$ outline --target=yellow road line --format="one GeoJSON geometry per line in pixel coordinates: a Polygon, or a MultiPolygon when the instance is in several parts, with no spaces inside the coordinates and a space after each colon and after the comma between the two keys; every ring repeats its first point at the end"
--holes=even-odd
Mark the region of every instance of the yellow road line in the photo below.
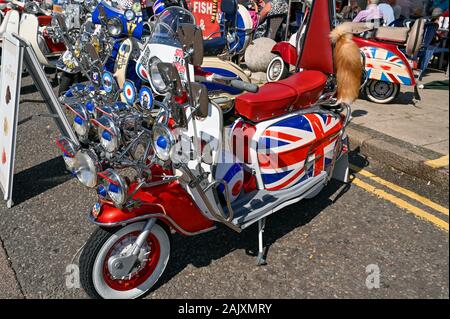
{"type": "Polygon", "coordinates": [[[449,231],[449,224],[435,216],[419,208],[414,206],[403,200],[395,196],[373,186],[365,182],[360,179],[355,177],[352,181],[353,184],[375,195],[388,201],[420,218],[424,219],[434,224],[447,232],[449,231]]]}
{"type": "Polygon", "coordinates": [[[449,155],[446,155],[434,160],[430,160],[425,162],[425,164],[434,168],[441,168],[447,166],[449,166],[449,155]]]}
{"type": "Polygon", "coordinates": [[[436,203],[435,203],[427,198],[420,195],[409,190],[392,183],[381,178],[377,176],[372,173],[351,164],[351,169],[362,175],[371,179],[378,183],[391,189],[423,204],[449,217],[449,209],[436,203]]]}

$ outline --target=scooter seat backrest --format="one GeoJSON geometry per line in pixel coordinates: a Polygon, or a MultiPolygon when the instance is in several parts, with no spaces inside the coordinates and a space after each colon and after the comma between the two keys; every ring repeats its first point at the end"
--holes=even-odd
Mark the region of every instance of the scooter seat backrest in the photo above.
{"type": "Polygon", "coordinates": [[[329,36],[331,29],[330,13],[328,0],[314,0],[313,5],[310,11],[304,38],[303,42],[300,45],[299,67],[308,70],[313,70],[320,71],[325,74],[333,74],[334,72],[332,50],[331,42],[329,36]]]}
{"type": "Polygon", "coordinates": [[[409,32],[409,28],[403,27],[379,27],[376,32],[376,37],[379,41],[380,40],[390,41],[398,43],[404,43],[407,41],[409,32]]]}
{"type": "Polygon", "coordinates": [[[416,20],[411,28],[406,45],[406,54],[410,57],[412,57],[416,55],[419,51],[422,45],[424,34],[425,21],[421,18],[420,18],[416,20]]]}

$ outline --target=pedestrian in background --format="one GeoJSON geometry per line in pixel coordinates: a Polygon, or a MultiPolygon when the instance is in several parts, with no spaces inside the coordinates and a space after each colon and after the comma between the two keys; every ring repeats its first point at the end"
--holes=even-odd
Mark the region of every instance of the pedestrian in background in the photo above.
{"type": "Polygon", "coordinates": [[[395,19],[394,11],[392,7],[389,3],[389,0],[380,0],[378,7],[382,14],[384,25],[389,26],[395,19]]]}
{"type": "Polygon", "coordinates": [[[379,8],[378,7],[378,1],[380,0],[368,0],[367,4],[368,4],[366,9],[359,12],[358,14],[353,21],[354,22],[366,22],[372,20],[382,19],[383,17],[381,12],[379,8]]]}
{"type": "Polygon", "coordinates": [[[358,1],[356,0],[350,0],[350,4],[344,7],[343,8],[341,12],[342,15],[345,20],[353,20],[358,14],[361,10],[361,9],[358,4],[358,1]]]}

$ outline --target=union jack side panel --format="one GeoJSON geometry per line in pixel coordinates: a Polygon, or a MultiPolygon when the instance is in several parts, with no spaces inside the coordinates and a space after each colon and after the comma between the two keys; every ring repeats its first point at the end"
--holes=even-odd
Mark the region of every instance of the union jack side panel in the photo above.
{"type": "Polygon", "coordinates": [[[388,50],[381,48],[370,46],[367,46],[360,48],[366,58],[366,70],[369,78],[372,79],[395,83],[405,85],[412,85],[412,80],[409,71],[409,66],[405,65],[401,58],[392,52],[388,50]]]}
{"type": "Polygon", "coordinates": [[[264,188],[268,190],[277,190],[286,189],[304,181],[311,177],[316,176],[326,169],[332,162],[339,131],[342,129],[342,120],[333,113],[319,114],[318,112],[304,115],[296,115],[280,121],[268,127],[259,138],[257,150],[258,161],[262,180],[264,184],[264,188]]]}

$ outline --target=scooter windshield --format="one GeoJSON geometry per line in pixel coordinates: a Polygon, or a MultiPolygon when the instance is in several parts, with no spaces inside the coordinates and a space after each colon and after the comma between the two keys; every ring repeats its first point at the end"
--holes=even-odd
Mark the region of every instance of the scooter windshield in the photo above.
{"type": "Polygon", "coordinates": [[[181,44],[178,38],[177,34],[177,30],[180,25],[185,23],[190,24],[195,24],[195,19],[193,15],[187,10],[181,7],[174,6],[168,8],[161,13],[157,18],[155,22],[154,29],[150,41],[151,44],[162,44],[172,46],[181,47],[181,44]]]}

